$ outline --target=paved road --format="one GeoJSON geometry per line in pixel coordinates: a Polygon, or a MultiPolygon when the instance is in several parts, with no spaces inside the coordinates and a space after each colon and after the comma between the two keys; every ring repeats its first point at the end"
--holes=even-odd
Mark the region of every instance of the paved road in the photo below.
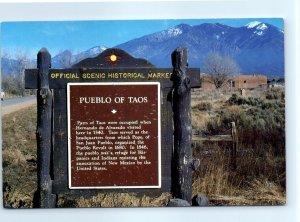
{"type": "Polygon", "coordinates": [[[4,99],[4,101],[1,101],[1,107],[4,108],[15,105],[21,104],[25,102],[29,102],[35,100],[36,98],[36,96],[27,96],[25,97],[19,97],[8,99],[4,99]]]}
{"type": "Polygon", "coordinates": [[[36,97],[34,96],[30,96],[26,97],[21,97],[9,99],[4,99],[4,101],[1,101],[1,116],[2,116],[18,111],[22,109],[30,106],[36,103],[36,97]]]}

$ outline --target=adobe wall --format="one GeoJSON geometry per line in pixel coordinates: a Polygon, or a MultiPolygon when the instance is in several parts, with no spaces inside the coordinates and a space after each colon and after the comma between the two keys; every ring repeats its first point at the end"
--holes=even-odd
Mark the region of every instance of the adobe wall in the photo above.
{"type": "MultiPolygon", "coordinates": [[[[224,86],[225,87],[233,89],[248,89],[263,88],[267,88],[267,77],[263,75],[239,75],[230,80],[227,82],[229,83],[224,86]]],[[[201,83],[201,87],[200,87],[202,91],[212,91],[216,89],[215,85],[214,85],[213,81],[209,75],[205,75],[203,74],[200,78],[201,83]]]]}

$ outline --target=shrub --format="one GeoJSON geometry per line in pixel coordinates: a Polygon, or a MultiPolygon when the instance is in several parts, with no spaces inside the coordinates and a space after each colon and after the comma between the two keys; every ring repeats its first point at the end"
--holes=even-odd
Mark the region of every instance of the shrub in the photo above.
{"type": "Polygon", "coordinates": [[[235,122],[239,129],[240,128],[245,127],[249,125],[250,124],[250,120],[247,116],[245,112],[241,107],[237,106],[231,106],[226,108],[225,108],[218,113],[216,117],[212,119],[207,123],[207,127],[209,134],[217,134],[224,133],[231,129],[231,122],[235,122]]]}
{"type": "Polygon", "coordinates": [[[251,97],[247,98],[241,98],[233,94],[226,103],[235,105],[226,106],[221,110],[218,111],[216,116],[208,121],[207,126],[208,133],[209,135],[229,133],[231,127],[230,123],[235,122],[238,130],[239,142],[248,148],[257,149],[257,147],[272,147],[274,154],[283,154],[285,151],[285,104],[283,100],[266,100],[259,98],[255,98],[251,97]],[[243,104],[243,106],[239,105],[243,104]]]}
{"type": "MultiPolygon", "coordinates": [[[[285,109],[284,92],[275,88],[275,91],[269,90],[260,97],[257,93],[252,97],[242,97],[234,94],[224,103],[213,103],[213,108],[206,123],[206,131],[201,134],[206,135],[231,134],[231,122],[236,122],[238,134],[237,167],[237,171],[231,171],[230,165],[231,161],[231,142],[220,141],[216,142],[210,141],[199,142],[194,144],[193,155],[201,161],[201,167],[194,173],[193,194],[201,192],[206,194],[210,200],[210,204],[217,205],[262,204],[262,205],[275,204],[285,204],[285,109]]],[[[206,113],[197,112],[201,115],[206,113]]]]}
{"type": "Polygon", "coordinates": [[[266,99],[270,100],[274,100],[283,99],[285,98],[285,93],[283,88],[272,88],[268,90],[267,90],[265,94],[266,99]]]}
{"type": "Polygon", "coordinates": [[[200,111],[211,111],[212,109],[212,104],[209,102],[200,102],[193,106],[193,109],[196,109],[200,111]]]}
{"type": "Polygon", "coordinates": [[[257,106],[261,106],[264,102],[264,100],[258,97],[250,97],[246,98],[237,96],[238,95],[234,94],[227,100],[227,104],[232,105],[244,105],[257,106]]]}

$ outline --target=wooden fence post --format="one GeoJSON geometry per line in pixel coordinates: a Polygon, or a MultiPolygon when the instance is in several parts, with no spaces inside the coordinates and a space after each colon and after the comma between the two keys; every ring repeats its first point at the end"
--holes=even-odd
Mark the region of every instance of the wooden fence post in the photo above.
{"type": "Polygon", "coordinates": [[[50,174],[51,170],[51,160],[52,138],[52,94],[49,88],[49,69],[51,66],[51,56],[46,48],[42,48],[37,55],[38,80],[37,103],[37,129],[36,133],[37,137],[37,174],[38,178],[37,199],[37,207],[44,208],[50,208],[55,207],[56,201],[56,195],[52,194],[52,182],[50,174]]]}
{"type": "Polygon", "coordinates": [[[231,129],[232,141],[231,158],[231,167],[234,172],[237,168],[237,160],[236,160],[238,144],[238,138],[237,131],[236,127],[235,122],[231,122],[231,129]]]}
{"type": "Polygon", "coordinates": [[[174,145],[172,167],[172,192],[174,197],[188,201],[191,205],[192,195],[192,168],[191,166],[193,162],[192,157],[191,138],[192,140],[191,113],[191,92],[190,80],[186,74],[186,70],[188,65],[187,60],[187,48],[177,48],[172,54],[172,58],[173,72],[171,78],[173,82],[173,91],[172,104],[173,108],[174,130],[174,145]]]}

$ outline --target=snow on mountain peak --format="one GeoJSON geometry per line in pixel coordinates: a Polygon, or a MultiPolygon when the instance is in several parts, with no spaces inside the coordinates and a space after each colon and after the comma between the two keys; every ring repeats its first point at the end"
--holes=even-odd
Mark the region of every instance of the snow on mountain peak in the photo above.
{"type": "Polygon", "coordinates": [[[192,26],[188,24],[183,23],[181,24],[180,24],[174,27],[175,28],[171,28],[167,30],[166,29],[167,34],[171,37],[174,37],[179,35],[190,30],[192,27],[192,26]]]}
{"type": "Polygon", "coordinates": [[[254,33],[259,36],[265,35],[264,34],[264,30],[268,29],[268,26],[265,24],[261,22],[257,21],[254,21],[249,23],[244,27],[247,27],[247,29],[255,29],[254,33]]]}
{"type": "Polygon", "coordinates": [[[262,36],[264,33],[261,31],[255,31],[254,33],[260,36],[262,36]]]}
{"type": "Polygon", "coordinates": [[[172,37],[177,36],[181,34],[182,34],[183,31],[179,28],[170,28],[172,29],[168,29],[167,32],[169,36],[174,36],[172,37]]]}
{"type": "Polygon", "coordinates": [[[102,46],[98,46],[94,47],[88,50],[90,54],[91,53],[94,54],[99,53],[107,49],[106,47],[102,46]]]}
{"type": "Polygon", "coordinates": [[[253,28],[263,23],[259,22],[260,21],[254,21],[252,22],[251,22],[244,26],[247,27],[249,29],[253,28]]]}
{"type": "Polygon", "coordinates": [[[262,23],[255,28],[258,30],[264,30],[268,28],[268,26],[266,24],[262,23]]]}

